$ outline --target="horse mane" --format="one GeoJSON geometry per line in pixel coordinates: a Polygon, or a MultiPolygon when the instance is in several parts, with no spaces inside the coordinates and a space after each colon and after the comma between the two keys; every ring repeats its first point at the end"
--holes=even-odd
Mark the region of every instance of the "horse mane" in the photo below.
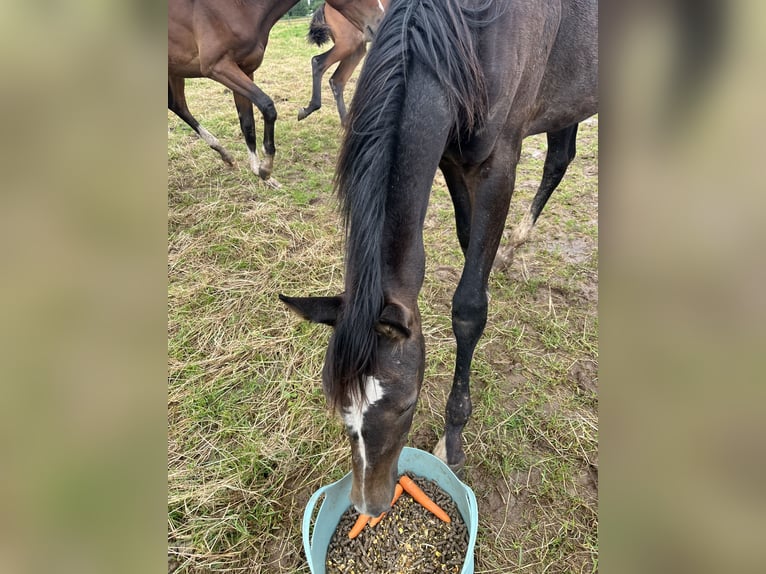
{"type": "MultiPolygon", "coordinates": [[[[338,406],[346,396],[364,397],[364,378],[377,367],[377,336],[375,327],[385,303],[382,280],[382,236],[390,170],[395,158],[402,107],[406,92],[408,68],[413,61],[421,62],[431,70],[445,93],[454,121],[453,133],[458,137],[479,127],[486,115],[487,99],[483,73],[475,50],[472,26],[478,25],[477,12],[461,8],[458,0],[392,0],[376,35],[357,83],[347,120],[347,126],[337,165],[335,189],[340,199],[346,234],[345,304],[330,346],[330,376],[326,378],[327,394],[331,405],[338,406]]],[[[490,6],[493,0],[489,0],[482,10],[490,6]]]]}
{"type": "Polygon", "coordinates": [[[324,11],[325,5],[323,2],[313,14],[309,29],[307,33],[307,38],[308,42],[320,47],[332,39],[332,32],[326,21],[324,11]]]}

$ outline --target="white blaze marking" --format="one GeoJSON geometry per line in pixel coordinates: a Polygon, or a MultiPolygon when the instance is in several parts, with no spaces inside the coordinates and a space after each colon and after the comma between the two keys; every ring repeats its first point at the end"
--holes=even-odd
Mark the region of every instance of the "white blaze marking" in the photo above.
{"type": "Polygon", "coordinates": [[[356,434],[358,437],[358,447],[362,465],[361,480],[361,489],[363,500],[362,502],[364,507],[364,482],[367,462],[366,459],[366,451],[362,431],[364,416],[368,409],[383,397],[383,389],[379,380],[370,376],[365,380],[365,395],[366,401],[363,399],[355,399],[348,409],[344,409],[342,417],[351,434],[356,434]]]}
{"type": "Polygon", "coordinates": [[[381,12],[384,12],[384,8],[382,4],[381,0],[378,0],[378,5],[381,12]]]}

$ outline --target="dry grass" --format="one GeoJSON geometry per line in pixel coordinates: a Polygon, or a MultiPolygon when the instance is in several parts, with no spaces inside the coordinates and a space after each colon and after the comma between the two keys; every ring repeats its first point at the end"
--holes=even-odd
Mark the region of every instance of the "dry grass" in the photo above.
{"type": "MultiPolygon", "coordinates": [[[[275,177],[284,185],[281,190],[266,189],[250,171],[231,96],[223,87],[206,79],[188,82],[187,94],[192,112],[234,154],[239,168],[231,170],[175,116],[168,115],[168,317],[169,386],[168,509],[169,568],[182,572],[309,572],[302,552],[300,527],[303,509],[313,490],[344,475],[351,466],[341,424],[328,415],[318,382],[329,332],[324,327],[301,323],[278,302],[277,294],[335,294],[342,286],[342,236],[330,189],[339,135],[338,117],[328,88],[324,90],[324,108],[299,124],[295,116],[310,96],[309,57],[318,51],[305,44],[306,20],[278,23],[255,81],[274,99],[279,113],[275,177]]],[[[467,460],[465,479],[478,495],[480,518],[476,573],[597,571],[597,284],[597,119],[580,126],[578,157],[509,272],[492,274],[490,315],[473,364],[474,413],[465,433],[467,460]]],[[[441,431],[444,407],[452,377],[454,345],[450,324],[450,301],[462,266],[450,201],[439,174],[426,223],[427,274],[420,301],[427,344],[426,379],[409,444],[430,451],[441,431]]],[[[525,141],[508,228],[521,217],[539,182],[545,150],[544,136],[525,141]]]]}

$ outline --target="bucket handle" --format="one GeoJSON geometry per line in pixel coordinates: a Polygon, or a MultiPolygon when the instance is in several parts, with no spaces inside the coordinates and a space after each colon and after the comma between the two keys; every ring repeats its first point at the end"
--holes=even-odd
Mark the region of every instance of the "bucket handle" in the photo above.
{"type": "Polygon", "coordinates": [[[313,534],[313,528],[311,528],[311,518],[315,507],[320,497],[325,494],[326,491],[335,484],[331,484],[320,488],[310,497],[303,514],[302,533],[304,550],[311,573],[314,574],[314,568],[311,558],[312,556],[309,530],[311,530],[313,534]]]}

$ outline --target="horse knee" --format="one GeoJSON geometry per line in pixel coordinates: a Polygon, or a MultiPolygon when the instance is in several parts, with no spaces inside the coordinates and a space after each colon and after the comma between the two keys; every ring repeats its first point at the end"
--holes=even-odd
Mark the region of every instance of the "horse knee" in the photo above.
{"type": "Polygon", "coordinates": [[[324,65],[326,58],[325,54],[315,55],[311,60],[312,64],[312,72],[317,73],[324,70],[324,65]]]}
{"type": "Polygon", "coordinates": [[[277,111],[274,103],[270,101],[270,102],[263,107],[262,112],[264,122],[273,124],[277,119],[277,111]]]}
{"type": "Polygon", "coordinates": [[[447,425],[463,427],[469,419],[472,413],[472,404],[470,394],[467,388],[461,391],[454,387],[448,398],[445,412],[447,425]]]}
{"type": "Polygon", "coordinates": [[[465,343],[474,346],[482,334],[486,324],[488,305],[488,299],[486,291],[482,288],[477,288],[468,294],[459,287],[453,298],[452,313],[452,320],[453,330],[458,344],[465,343]]]}

